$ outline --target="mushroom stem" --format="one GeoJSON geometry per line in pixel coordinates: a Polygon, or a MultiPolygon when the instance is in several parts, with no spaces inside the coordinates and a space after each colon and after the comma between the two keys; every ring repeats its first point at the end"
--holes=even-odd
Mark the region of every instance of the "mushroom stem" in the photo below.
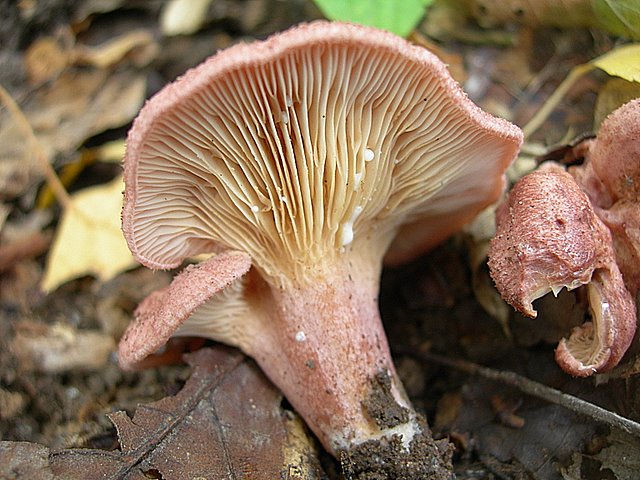
{"type": "Polygon", "coordinates": [[[406,424],[403,433],[403,442],[409,442],[419,430],[411,407],[395,371],[377,306],[378,272],[343,265],[329,271],[325,271],[283,288],[273,288],[255,279],[247,289],[252,289],[251,298],[259,302],[258,312],[267,312],[258,334],[253,334],[241,348],[256,360],[273,382],[278,386],[328,450],[335,453],[365,441],[384,436],[385,430],[400,431],[399,425],[406,424]],[[380,378],[388,378],[388,394],[385,398],[387,405],[372,407],[361,401],[374,395],[380,378]],[[380,418],[378,409],[395,413],[392,420],[380,418]]]}

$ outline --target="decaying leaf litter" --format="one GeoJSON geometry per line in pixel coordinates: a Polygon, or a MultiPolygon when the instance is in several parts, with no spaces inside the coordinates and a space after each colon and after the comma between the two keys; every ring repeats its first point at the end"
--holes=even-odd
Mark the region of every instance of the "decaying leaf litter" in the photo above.
{"type": "MultiPolygon", "coordinates": [[[[149,403],[179,392],[191,373],[187,366],[160,367],[137,374],[122,374],[110,352],[130,319],[133,308],[146,294],[169,282],[169,274],[136,269],[118,275],[114,264],[130,265],[114,246],[95,247],[118,221],[99,195],[113,199],[118,175],[118,144],[145,97],[212,53],[239,38],[256,38],[321,14],[305,2],[215,2],[195,28],[177,37],[163,36],[160,7],[103,3],[101,7],[57,5],[51,12],[21,3],[6,21],[12,32],[0,57],[13,68],[2,70],[2,83],[19,112],[5,106],[0,112],[3,151],[0,167],[2,235],[0,245],[2,335],[0,408],[2,440],[36,442],[41,445],[4,443],[2,453],[10,472],[32,472],[36,461],[20,448],[38,452],[53,476],[67,453],[48,455],[68,448],[85,447],[112,449],[118,446],[115,429],[106,414],[125,409],[132,417],[138,403],[149,403]],[[71,192],[69,200],[42,181],[52,179],[51,165],[71,192]],[[65,239],[63,218],[76,215],[80,226],[65,239]],[[69,253],[56,262],[54,252],[59,242],[69,253]],[[81,200],[94,191],[97,205],[81,200]],[[48,296],[41,290],[46,267],[48,296]],[[51,189],[57,194],[58,205],[51,203],[51,189]],[[74,246],[72,239],[85,237],[85,242],[74,246]],[[48,248],[55,232],[54,247],[48,248]]],[[[417,263],[384,273],[381,306],[400,375],[415,405],[426,413],[436,435],[449,435],[456,446],[455,468],[459,478],[518,478],[632,478],[637,439],[510,388],[424,361],[419,353],[429,351],[520,374],[633,419],[636,415],[633,347],[625,359],[629,378],[615,380],[615,369],[607,384],[572,380],[553,365],[553,344],[584,319],[584,305],[577,296],[563,291],[557,300],[545,297],[538,302],[539,318],[531,321],[506,312],[508,322],[500,324],[480,307],[472,287],[489,283],[481,262],[471,271],[469,257],[483,250],[484,230],[476,224],[470,235],[459,235],[417,263]],[[620,450],[629,460],[618,462],[620,450]]],[[[598,30],[531,22],[525,14],[524,26],[504,25],[497,15],[490,29],[479,28],[475,20],[455,20],[455,29],[435,32],[442,10],[432,9],[411,38],[425,42],[455,66],[465,89],[480,106],[523,127],[573,68],[601,57],[623,42],[598,30]]],[[[533,157],[595,130],[600,118],[626,99],[638,96],[631,58],[612,64],[597,64],[575,80],[525,146],[517,169],[526,170],[535,164],[533,157]]],[[[130,474],[172,478],[168,465],[176,459],[158,434],[145,441],[135,438],[145,452],[130,474]]],[[[302,468],[320,469],[286,460],[289,478],[314,478],[302,468]]],[[[296,458],[318,458],[308,441],[293,447],[296,458]]],[[[490,289],[480,289],[482,305],[501,305],[490,289]]],[[[321,454],[326,474],[333,476],[339,468],[321,454]]],[[[242,463],[240,456],[224,461],[230,469],[242,463]]]]}

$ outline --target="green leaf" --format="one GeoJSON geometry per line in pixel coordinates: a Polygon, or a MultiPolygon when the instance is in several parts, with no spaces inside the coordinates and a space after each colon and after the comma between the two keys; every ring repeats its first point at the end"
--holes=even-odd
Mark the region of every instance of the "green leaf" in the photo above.
{"type": "Polygon", "coordinates": [[[405,38],[413,30],[424,15],[426,7],[434,0],[315,0],[316,4],[327,18],[333,20],[357,23],[390,31],[405,38]]]}
{"type": "Polygon", "coordinates": [[[598,26],[616,35],[623,36],[633,39],[640,39],[640,2],[637,0],[593,0],[594,17],[598,26]]]}
{"type": "Polygon", "coordinates": [[[616,48],[605,54],[593,60],[591,63],[598,68],[604,71],[611,76],[619,77],[631,82],[640,82],[640,43],[626,45],[616,48]]]}

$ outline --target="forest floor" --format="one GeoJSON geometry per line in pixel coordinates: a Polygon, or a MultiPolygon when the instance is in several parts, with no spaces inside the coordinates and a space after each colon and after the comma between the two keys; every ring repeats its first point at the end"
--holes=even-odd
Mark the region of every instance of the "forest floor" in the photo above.
{"type": "MultiPolygon", "coordinates": [[[[282,453],[294,434],[298,461],[289,463],[286,478],[339,478],[340,466],[322,451],[252,364],[234,351],[213,346],[189,360],[197,368],[181,363],[133,373],[119,370],[115,348],[137,305],[147,294],[169,283],[173,272],[152,272],[121,256],[115,261],[104,255],[118,236],[119,206],[110,191],[118,190],[123,138],[145,98],[219,49],[238,41],[261,38],[300,22],[322,17],[316,7],[304,0],[217,0],[205,15],[199,31],[172,37],[161,29],[162,2],[49,0],[45,2],[0,2],[4,14],[0,22],[0,83],[7,93],[0,103],[0,436],[0,478],[54,478],[52,471],[65,472],[62,478],[97,478],[105,472],[117,478],[182,478],[167,473],[191,431],[186,428],[169,442],[155,426],[142,431],[115,412],[125,411],[131,418],[141,406],[162,400],[162,418],[153,417],[158,424],[195,414],[186,403],[170,404],[171,400],[204,394],[219,413],[250,402],[268,411],[253,431],[277,431],[275,449],[282,453]],[[98,223],[79,224],[60,241],[63,214],[87,207],[98,223]],[[214,386],[206,382],[206,361],[228,365],[216,375],[223,379],[214,386]],[[72,244],[55,260],[53,247],[75,236],[86,244],[72,244]],[[107,239],[88,234],[103,223],[107,239]],[[98,186],[97,197],[88,200],[81,192],[98,186]],[[55,189],[54,172],[71,196],[55,189]],[[119,453],[142,452],[136,461],[119,453]]],[[[553,362],[556,343],[588,315],[583,299],[573,291],[537,301],[538,319],[523,318],[498,301],[482,261],[486,240],[467,229],[414,263],[383,272],[380,305],[397,369],[416,408],[426,416],[437,438],[449,437],[455,446],[454,465],[458,479],[628,479],[640,470],[640,439],[561,406],[524,393],[521,388],[473,374],[440,360],[462,360],[500,372],[513,372],[631,419],[640,419],[638,378],[573,379],[553,362]],[[482,305],[495,304],[491,314],[482,305]]],[[[572,69],[612,49],[620,41],[601,32],[578,28],[508,26],[484,31],[470,20],[457,31],[438,30],[427,19],[411,37],[442,57],[473,100],[488,111],[523,127],[572,69]]],[[[581,136],[591,134],[613,101],[605,90],[621,91],[604,72],[592,71],[577,82],[538,131],[527,139],[520,164],[526,170],[540,156],[581,136]]],[[[261,475],[246,478],[266,478],[283,468],[282,459],[265,450],[261,475]]],[[[231,414],[220,421],[230,430],[249,428],[231,414]]],[[[227,452],[229,464],[242,464],[244,451],[227,452]]],[[[632,364],[638,348],[634,343],[624,362],[632,364]]]]}

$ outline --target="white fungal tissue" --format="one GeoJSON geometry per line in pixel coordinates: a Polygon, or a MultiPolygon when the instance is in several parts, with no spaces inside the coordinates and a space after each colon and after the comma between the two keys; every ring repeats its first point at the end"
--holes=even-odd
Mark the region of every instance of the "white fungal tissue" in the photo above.
{"type": "Polygon", "coordinates": [[[252,205],[251,208],[252,212],[257,213],[258,213],[260,209],[258,205],[252,205]]]}
{"type": "Polygon", "coordinates": [[[361,172],[356,172],[354,175],[354,183],[353,185],[354,191],[358,191],[360,187],[362,180],[363,173],[361,172]]]}
{"type": "Polygon", "coordinates": [[[341,240],[340,238],[341,246],[343,247],[349,244],[353,241],[354,236],[353,225],[355,221],[361,213],[364,207],[360,206],[356,206],[349,220],[342,225],[341,232],[341,240]]]}
{"type": "Polygon", "coordinates": [[[302,342],[306,339],[306,335],[304,331],[298,331],[295,335],[295,340],[298,342],[302,342]]]}

